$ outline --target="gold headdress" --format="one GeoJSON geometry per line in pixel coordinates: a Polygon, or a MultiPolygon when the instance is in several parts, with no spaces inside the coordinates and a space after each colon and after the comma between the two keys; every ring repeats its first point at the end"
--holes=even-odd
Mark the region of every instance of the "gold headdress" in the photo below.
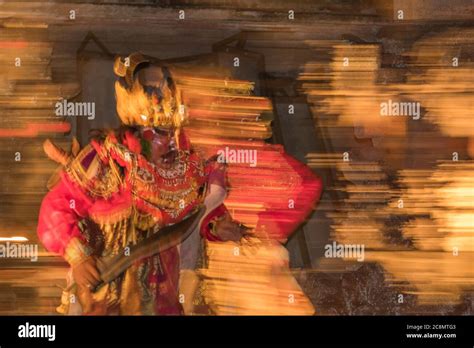
{"type": "Polygon", "coordinates": [[[167,128],[179,128],[186,122],[186,115],[180,92],[175,83],[168,68],[151,57],[147,57],[139,53],[134,53],[124,59],[117,57],[114,63],[114,72],[121,78],[115,83],[116,103],[117,112],[122,122],[127,125],[156,127],[167,128]],[[161,68],[163,73],[163,79],[159,82],[160,98],[147,92],[137,77],[133,77],[137,67],[142,64],[148,64],[157,66],[161,68]]]}

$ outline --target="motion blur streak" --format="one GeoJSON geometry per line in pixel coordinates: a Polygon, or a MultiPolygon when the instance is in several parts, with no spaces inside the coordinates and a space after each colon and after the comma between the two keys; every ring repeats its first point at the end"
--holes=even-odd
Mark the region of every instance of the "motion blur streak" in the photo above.
{"type": "Polygon", "coordinates": [[[262,142],[272,135],[270,122],[273,118],[272,108],[268,99],[249,95],[252,87],[248,82],[200,77],[184,77],[177,72],[178,85],[182,88],[191,123],[186,130],[195,146],[208,157],[227,147],[231,149],[255,151],[258,165],[250,168],[249,163],[228,163],[228,172],[230,188],[229,195],[225,203],[235,219],[254,229],[258,238],[252,237],[245,239],[241,245],[232,242],[222,243],[207,242],[206,261],[207,268],[200,270],[199,274],[203,277],[202,294],[214,313],[224,315],[310,315],[314,313],[314,308],[290,272],[288,251],[277,241],[286,241],[287,226],[300,222],[308,212],[300,209],[315,188],[305,183],[305,172],[284,156],[281,147],[262,142]],[[290,199],[295,202],[295,208],[289,209],[290,199]]]}
{"type": "Polygon", "coordinates": [[[406,64],[397,69],[383,68],[380,45],[373,44],[344,44],[329,42],[309,42],[315,52],[328,51],[331,57],[330,70],[317,61],[308,63],[300,75],[303,90],[311,103],[314,121],[330,139],[334,153],[313,153],[308,156],[309,165],[315,168],[331,168],[336,172],[332,190],[343,197],[338,210],[326,212],[332,220],[331,235],[339,243],[365,244],[365,260],[379,262],[388,274],[388,280],[402,292],[416,295],[419,304],[459,303],[462,294],[474,290],[474,166],[473,157],[474,126],[472,115],[474,95],[474,64],[467,58],[472,47],[474,35],[472,29],[457,29],[429,35],[417,41],[409,52],[405,52],[406,64]],[[381,116],[381,103],[388,101],[421,103],[421,118],[407,116],[381,116]]]}

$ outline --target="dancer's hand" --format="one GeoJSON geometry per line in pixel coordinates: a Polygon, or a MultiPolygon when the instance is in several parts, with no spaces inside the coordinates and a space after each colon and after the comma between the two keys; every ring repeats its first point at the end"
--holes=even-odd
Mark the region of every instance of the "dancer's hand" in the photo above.
{"type": "Polygon", "coordinates": [[[96,262],[95,258],[91,257],[77,265],[72,267],[72,274],[75,281],[78,285],[88,288],[92,288],[99,284],[100,280],[100,274],[96,266],[96,262]]]}
{"type": "Polygon", "coordinates": [[[230,214],[226,214],[223,219],[217,221],[214,230],[216,235],[223,241],[233,241],[238,242],[245,235],[249,234],[250,230],[244,226],[232,220],[230,214]]]}

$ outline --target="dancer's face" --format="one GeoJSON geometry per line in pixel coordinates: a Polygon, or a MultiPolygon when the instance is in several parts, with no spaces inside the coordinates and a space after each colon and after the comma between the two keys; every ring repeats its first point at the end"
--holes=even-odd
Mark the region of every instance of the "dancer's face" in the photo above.
{"type": "MultiPolygon", "coordinates": [[[[168,80],[164,74],[162,68],[152,65],[138,71],[136,78],[138,78],[145,91],[152,100],[155,114],[159,119],[167,117],[173,114],[175,106],[168,80]]],[[[151,160],[157,164],[167,166],[171,165],[177,159],[177,145],[175,141],[175,129],[171,128],[149,127],[143,127],[141,131],[143,138],[150,142],[151,146],[151,160]]]]}
{"type": "Polygon", "coordinates": [[[149,141],[151,145],[152,155],[152,161],[157,164],[170,165],[175,161],[177,154],[177,148],[174,136],[174,129],[164,129],[160,128],[144,127],[142,130],[142,135],[145,139],[149,141]]]}

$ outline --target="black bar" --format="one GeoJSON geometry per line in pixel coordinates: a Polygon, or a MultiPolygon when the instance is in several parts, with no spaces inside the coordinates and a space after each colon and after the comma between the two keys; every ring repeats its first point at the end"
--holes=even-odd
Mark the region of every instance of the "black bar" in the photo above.
{"type": "Polygon", "coordinates": [[[80,344],[89,346],[93,345],[130,344],[134,347],[146,344],[153,344],[157,347],[172,344],[206,345],[251,344],[265,345],[270,344],[284,344],[290,346],[309,344],[314,347],[318,347],[322,344],[346,344],[350,345],[365,344],[376,344],[428,346],[440,345],[472,347],[474,341],[473,332],[474,324],[471,316],[407,316],[377,317],[373,316],[329,317],[206,317],[202,316],[186,317],[140,317],[22,316],[4,317],[0,318],[0,348],[10,347],[14,345],[59,345],[80,344]],[[55,339],[50,341],[46,338],[19,337],[19,327],[27,323],[37,325],[55,325],[55,339]],[[456,338],[408,338],[406,334],[437,334],[455,334],[456,338]]]}

